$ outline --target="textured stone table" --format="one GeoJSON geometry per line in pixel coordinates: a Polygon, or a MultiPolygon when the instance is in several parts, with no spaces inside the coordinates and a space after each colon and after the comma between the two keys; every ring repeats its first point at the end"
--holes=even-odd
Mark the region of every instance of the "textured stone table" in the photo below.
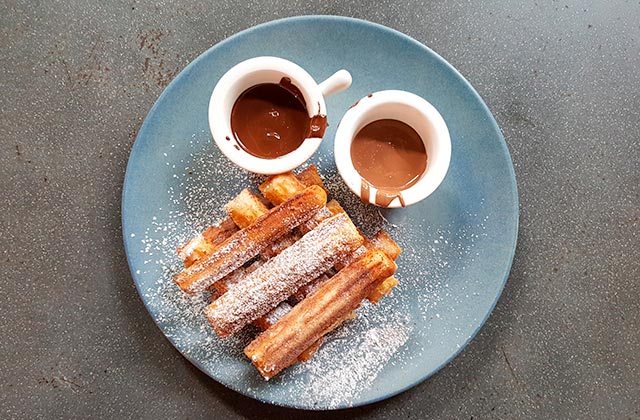
{"type": "Polygon", "coordinates": [[[331,414],[391,418],[640,418],[640,4],[636,1],[604,1],[474,2],[359,2],[313,1],[195,2],[191,0],[142,5],[139,1],[79,2],[2,1],[0,12],[0,151],[0,253],[3,278],[0,282],[0,417],[108,417],[113,418],[282,417],[306,414],[260,404],[226,389],[191,366],[158,331],[137,295],[126,265],[120,229],[120,195],[128,154],[142,120],[164,87],[184,66],[211,45],[240,30],[268,20],[298,14],[339,14],[372,20],[403,31],[434,49],[460,70],[486,100],[502,128],[514,160],[521,202],[520,236],[512,273],[498,306],[481,333],[461,355],[427,382],[393,399],[362,408],[331,414]]]}

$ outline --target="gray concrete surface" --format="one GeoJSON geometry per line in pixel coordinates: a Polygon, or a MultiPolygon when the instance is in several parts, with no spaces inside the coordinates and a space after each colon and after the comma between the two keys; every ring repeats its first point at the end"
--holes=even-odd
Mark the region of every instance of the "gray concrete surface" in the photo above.
{"type": "Polygon", "coordinates": [[[0,0],[0,209],[0,253],[3,279],[0,283],[0,418],[68,417],[139,418],[232,418],[291,417],[309,414],[263,405],[224,388],[192,367],[164,338],[145,311],[128,273],[120,230],[120,195],[128,154],[142,120],[164,87],[184,66],[211,45],[240,30],[268,20],[297,14],[336,14],[364,18],[396,28],[427,44],[457,67],[477,89],[493,111],[503,129],[514,160],[521,200],[521,228],[516,258],[506,290],[484,329],[460,357],[427,382],[393,399],[359,409],[330,413],[328,417],[421,418],[640,418],[640,174],[640,3],[636,1],[441,2],[333,1],[162,2],[155,4],[132,1],[87,2],[79,0],[54,2],[0,0]],[[152,46],[141,40],[153,38],[152,46]]]}

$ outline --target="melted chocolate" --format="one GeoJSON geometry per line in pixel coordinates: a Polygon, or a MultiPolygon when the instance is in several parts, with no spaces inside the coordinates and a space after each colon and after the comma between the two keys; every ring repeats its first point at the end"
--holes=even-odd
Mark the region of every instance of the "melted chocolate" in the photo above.
{"type": "Polygon", "coordinates": [[[289,78],[283,78],[279,84],[273,83],[258,84],[244,91],[238,98],[233,107],[231,115],[231,128],[237,142],[242,149],[255,156],[268,159],[280,157],[297,149],[306,138],[313,137],[323,138],[326,127],[326,116],[319,114],[309,118],[306,105],[302,94],[289,78]]]}
{"type": "Polygon", "coordinates": [[[363,201],[369,202],[371,185],[377,189],[375,203],[380,206],[388,207],[395,198],[399,199],[401,206],[406,206],[401,192],[417,183],[426,169],[427,163],[427,155],[423,141],[416,131],[408,125],[398,120],[384,119],[372,122],[361,129],[355,136],[351,146],[351,158],[355,168],[362,177],[361,197],[363,201]]]}
{"type": "Polygon", "coordinates": [[[361,179],[361,192],[360,197],[362,201],[368,204],[369,204],[370,200],[370,190],[371,186],[368,181],[364,180],[366,179],[361,179]]]}
{"type": "Polygon", "coordinates": [[[318,115],[313,116],[310,120],[310,128],[308,137],[321,138],[324,136],[326,129],[328,125],[326,115],[318,115]]]}
{"type": "MultiPolygon", "coordinates": [[[[356,102],[349,107],[349,109],[353,108],[359,104],[360,100],[357,100],[356,102]]],[[[371,93],[367,95],[367,98],[371,98],[373,95],[373,93],[371,93]]]]}

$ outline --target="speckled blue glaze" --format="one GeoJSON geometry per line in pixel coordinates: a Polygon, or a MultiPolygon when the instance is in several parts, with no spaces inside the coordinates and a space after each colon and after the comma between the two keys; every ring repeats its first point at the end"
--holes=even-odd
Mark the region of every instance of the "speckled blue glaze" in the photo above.
{"type": "MultiPolygon", "coordinates": [[[[122,218],[126,252],[134,281],[152,317],[157,321],[160,316],[148,302],[160,272],[145,264],[138,235],[150,226],[158,208],[171,208],[166,192],[168,188],[180,189],[180,184],[166,160],[185,158],[187,145],[178,141],[208,131],[207,108],[210,93],[219,77],[230,67],[247,58],[262,55],[280,56],[300,64],[319,82],[340,68],[347,68],[354,78],[350,90],[327,99],[329,125],[324,142],[315,156],[324,160],[323,171],[335,171],[332,161],[333,138],[338,121],[352,103],[371,92],[386,89],[400,89],[413,92],[425,98],[440,111],[448,125],[452,140],[452,160],[448,174],[438,190],[426,200],[408,208],[385,212],[385,216],[390,222],[407,227],[416,226],[408,250],[427,247],[438,238],[436,227],[446,227],[449,232],[457,232],[458,246],[474,251],[462,254],[454,247],[442,248],[438,261],[448,261],[439,281],[447,285],[434,289],[438,296],[437,312],[424,317],[424,301],[412,300],[418,293],[414,288],[429,277],[401,283],[398,293],[416,315],[412,318],[413,328],[410,338],[401,350],[402,361],[387,364],[370,387],[348,402],[332,405],[320,400],[311,403],[293,398],[286,379],[265,383],[237,374],[238,365],[250,370],[249,362],[240,358],[228,369],[209,370],[195,353],[184,356],[216,380],[233,389],[260,400],[286,406],[317,409],[363,405],[393,396],[425,380],[454,358],[476,334],[496,304],[508,276],[515,250],[518,225],[518,203],[515,177],[509,153],[500,130],[486,105],[466,80],[436,53],[405,35],[380,25],[348,18],[325,16],[310,16],[275,21],[246,30],[209,49],[183,70],[162,94],[147,116],[131,152],[123,191],[122,218]],[[481,226],[482,234],[476,237],[461,235],[466,226],[481,226]],[[162,154],[171,143],[176,145],[167,159],[162,154]]],[[[400,257],[398,277],[402,279],[417,273],[429,273],[428,261],[405,256],[400,257]]],[[[198,147],[214,148],[205,142],[198,147]]],[[[179,351],[185,350],[172,339],[179,351]]],[[[167,326],[158,322],[163,332],[167,326]]]]}

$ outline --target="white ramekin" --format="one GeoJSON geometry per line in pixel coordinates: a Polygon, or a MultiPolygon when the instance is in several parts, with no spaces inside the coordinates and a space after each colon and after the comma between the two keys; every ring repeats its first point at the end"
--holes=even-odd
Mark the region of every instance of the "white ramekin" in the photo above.
{"type": "Polygon", "coordinates": [[[278,83],[286,76],[302,93],[310,117],[317,115],[326,115],[325,97],[347,89],[351,84],[351,75],[345,70],[340,70],[319,84],[302,68],[293,62],[281,58],[264,56],[246,60],[234,66],[223,75],[216,85],[210,98],[208,114],[210,129],[216,144],[225,156],[239,166],[251,172],[268,175],[286,172],[295,168],[310,158],[320,145],[322,138],[308,138],[295,150],[285,155],[272,159],[261,158],[248,153],[237,144],[231,128],[231,112],[237,98],[247,89],[260,83],[278,83]]]}
{"type": "MultiPolygon", "coordinates": [[[[451,144],[449,132],[444,120],[436,108],[424,99],[412,93],[398,90],[386,90],[377,92],[363,98],[354,106],[347,111],[340,122],[336,134],[334,148],[336,165],[341,176],[350,189],[361,198],[362,178],[355,168],[351,158],[351,144],[356,134],[365,126],[374,121],[382,119],[393,119],[401,121],[412,127],[420,136],[423,140],[427,154],[427,167],[425,172],[417,183],[401,192],[406,206],[411,205],[426,198],[440,185],[446,174],[449,166],[451,155],[451,144]]],[[[369,196],[369,202],[375,205],[376,188],[372,185],[369,196]]],[[[401,207],[400,199],[395,198],[388,207],[394,208],[401,207]]]]}

